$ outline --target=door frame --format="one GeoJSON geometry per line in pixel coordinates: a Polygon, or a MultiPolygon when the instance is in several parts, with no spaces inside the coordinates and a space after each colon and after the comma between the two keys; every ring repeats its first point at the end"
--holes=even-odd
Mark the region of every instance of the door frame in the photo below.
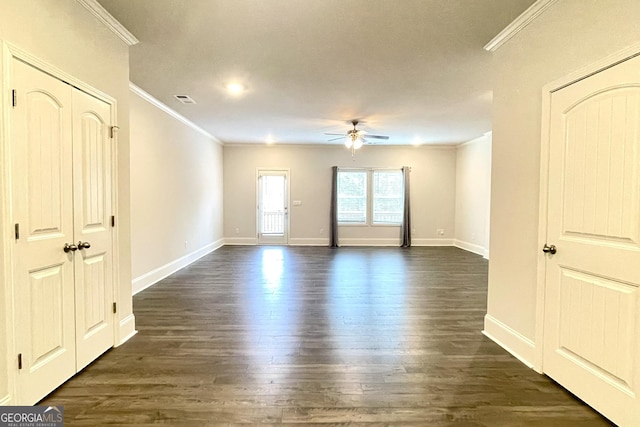
{"type": "MultiPolygon", "coordinates": [[[[0,394],[0,405],[14,405],[21,404],[17,391],[16,375],[18,370],[15,357],[17,353],[16,342],[16,312],[13,304],[15,296],[13,278],[14,243],[13,228],[14,220],[11,205],[13,185],[11,163],[10,92],[13,80],[12,61],[19,60],[108,104],[111,111],[111,124],[117,131],[117,104],[116,99],[82,81],[10,42],[2,39],[2,94],[0,94],[0,108],[2,128],[0,135],[0,164],[2,171],[0,175],[0,236],[3,254],[3,259],[0,263],[0,277],[5,285],[0,287],[0,306],[4,303],[6,330],[6,355],[6,365],[0,367],[7,372],[8,388],[8,395],[5,399],[0,394]]],[[[111,144],[112,215],[118,218],[118,167],[117,132],[114,132],[111,144]]],[[[119,280],[119,250],[118,229],[112,228],[112,284],[114,301],[120,303],[119,280]]],[[[120,336],[120,322],[119,315],[115,314],[113,323],[114,347],[125,341],[127,337],[120,336]]]]}
{"type": "Polygon", "coordinates": [[[256,245],[268,245],[268,243],[260,243],[260,205],[259,207],[260,199],[260,180],[261,172],[281,172],[285,174],[285,200],[287,208],[286,207],[285,228],[285,234],[284,243],[273,243],[276,245],[289,245],[290,223],[290,168],[280,168],[274,167],[270,168],[264,167],[257,167],[256,172],[256,245]]]}
{"type": "Polygon", "coordinates": [[[640,43],[636,43],[628,47],[603,58],[580,69],[545,85],[542,90],[541,139],[540,164],[539,209],[537,259],[535,330],[535,343],[533,369],[540,374],[544,373],[543,359],[544,351],[544,323],[546,276],[546,257],[542,251],[542,247],[547,243],[548,211],[549,170],[551,104],[552,94],[561,89],[628,60],[640,55],[640,43]]]}

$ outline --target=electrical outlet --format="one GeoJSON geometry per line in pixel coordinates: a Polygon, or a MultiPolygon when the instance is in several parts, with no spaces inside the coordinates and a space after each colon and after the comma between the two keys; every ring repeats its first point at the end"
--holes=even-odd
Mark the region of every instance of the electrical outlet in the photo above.
{"type": "Polygon", "coordinates": [[[188,243],[188,241],[185,241],[184,244],[184,248],[187,249],[188,243]]]}
{"type": "Polygon", "coordinates": [[[240,229],[238,228],[235,229],[235,234],[239,234],[240,233],[240,229]]]}
{"type": "Polygon", "coordinates": [[[319,233],[321,235],[325,234],[324,233],[324,228],[320,228],[319,233]]]}
{"type": "Polygon", "coordinates": [[[444,236],[445,232],[444,229],[437,229],[437,235],[442,236],[444,236]]]}

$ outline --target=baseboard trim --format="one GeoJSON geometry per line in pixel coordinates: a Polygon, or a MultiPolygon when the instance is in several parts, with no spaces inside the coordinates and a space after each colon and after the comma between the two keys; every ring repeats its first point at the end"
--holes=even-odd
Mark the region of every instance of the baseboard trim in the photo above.
{"type": "Polygon", "coordinates": [[[255,238],[233,237],[231,238],[225,238],[224,241],[224,245],[257,245],[257,239],[255,238]]]}
{"type": "Polygon", "coordinates": [[[329,238],[289,238],[289,245],[296,246],[329,246],[329,238]]]}
{"type": "MultiPolygon", "coordinates": [[[[347,247],[350,246],[363,246],[396,247],[400,247],[400,240],[395,238],[388,239],[364,238],[339,238],[339,245],[347,247]]],[[[441,238],[416,238],[412,240],[412,246],[454,246],[455,239],[441,238]]],[[[294,246],[329,246],[329,238],[289,238],[289,245],[294,246]]],[[[236,237],[224,238],[224,245],[257,245],[257,238],[236,237]]]]}
{"type": "Polygon", "coordinates": [[[223,239],[219,239],[219,240],[209,244],[197,250],[168,263],[136,278],[132,282],[133,295],[134,295],[155,284],[161,280],[192,263],[222,246],[224,243],[223,239]]]}
{"type": "Polygon", "coordinates": [[[339,246],[344,247],[352,246],[387,247],[400,247],[400,240],[396,238],[389,239],[379,238],[342,238],[338,237],[339,246]]]}
{"type": "Polygon", "coordinates": [[[10,406],[10,404],[12,400],[11,395],[8,395],[1,399],[0,400],[0,406],[10,406]]]}
{"type": "Polygon", "coordinates": [[[532,369],[534,368],[533,360],[535,360],[536,350],[535,343],[518,332],[486,313],[484,321],[484,329],[482,333],[519,360],[528,367],[532,369]]]}
{"type": "Polygon", "coordinates": [[[456,239],[454,241],[454,246],[459,248],[482,256],[488,259],[488,250],[483,247],[479,245],[464,241],[456,239]]]}
{"type": "Polygon", "coordinates": [[[123,344],[133,337],[138,332],[135,328],[135,314],[131,314],[122,319],[119,323],[119,338],[114,347],[117,347],[123,344]]]}
{"type": "Polygon", "coordinates": [[[412,246],[454,246],[454,239],[436,238],[413,238],[412,241],[412,246]]]}

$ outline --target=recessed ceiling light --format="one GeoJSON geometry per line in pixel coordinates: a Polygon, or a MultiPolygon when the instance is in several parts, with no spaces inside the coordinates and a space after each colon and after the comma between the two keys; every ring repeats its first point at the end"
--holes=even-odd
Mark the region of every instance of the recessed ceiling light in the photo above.
{"type": "Polygon", "coordinates": [[[422,139],[420,137],[416,136],[417,137],[414,137],[412,141],[412,145],[417,146],[422,145],[423,143],[422,139]]]}
{"type": "Polygon", "coordinates": [[[236,82],[231,82],[226,85],[226,89],[229,94],[233,96],[238,96],[244,93],[246,89],[244,85],[240,83],[236,82]]]}
{"type": "Polygon", "coordinates": [[[265,140],[266,144],[270,145],[275,143],[276,142],[275,138],[271,135],[268,135],[265,140]]]}

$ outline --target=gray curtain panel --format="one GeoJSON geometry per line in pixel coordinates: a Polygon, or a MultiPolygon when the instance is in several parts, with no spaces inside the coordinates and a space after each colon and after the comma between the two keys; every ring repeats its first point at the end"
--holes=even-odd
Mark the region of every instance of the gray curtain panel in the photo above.
{"type": "Polygon", "coordinates": [[[333,165],[332,170],[331,192],[330,213],[330,238],[329,247],[339,247],[338,240],[338,229],[337,206],[337,183],[338,167],[333,165]]]}
{"type": "Polygon", "coordinates": [[[402,228],[402,242],[401,247],[411,247],[411,226],[410,203],[410,167],[406,166],[402,168],[404,181],[404,206],[402,228]]]}

